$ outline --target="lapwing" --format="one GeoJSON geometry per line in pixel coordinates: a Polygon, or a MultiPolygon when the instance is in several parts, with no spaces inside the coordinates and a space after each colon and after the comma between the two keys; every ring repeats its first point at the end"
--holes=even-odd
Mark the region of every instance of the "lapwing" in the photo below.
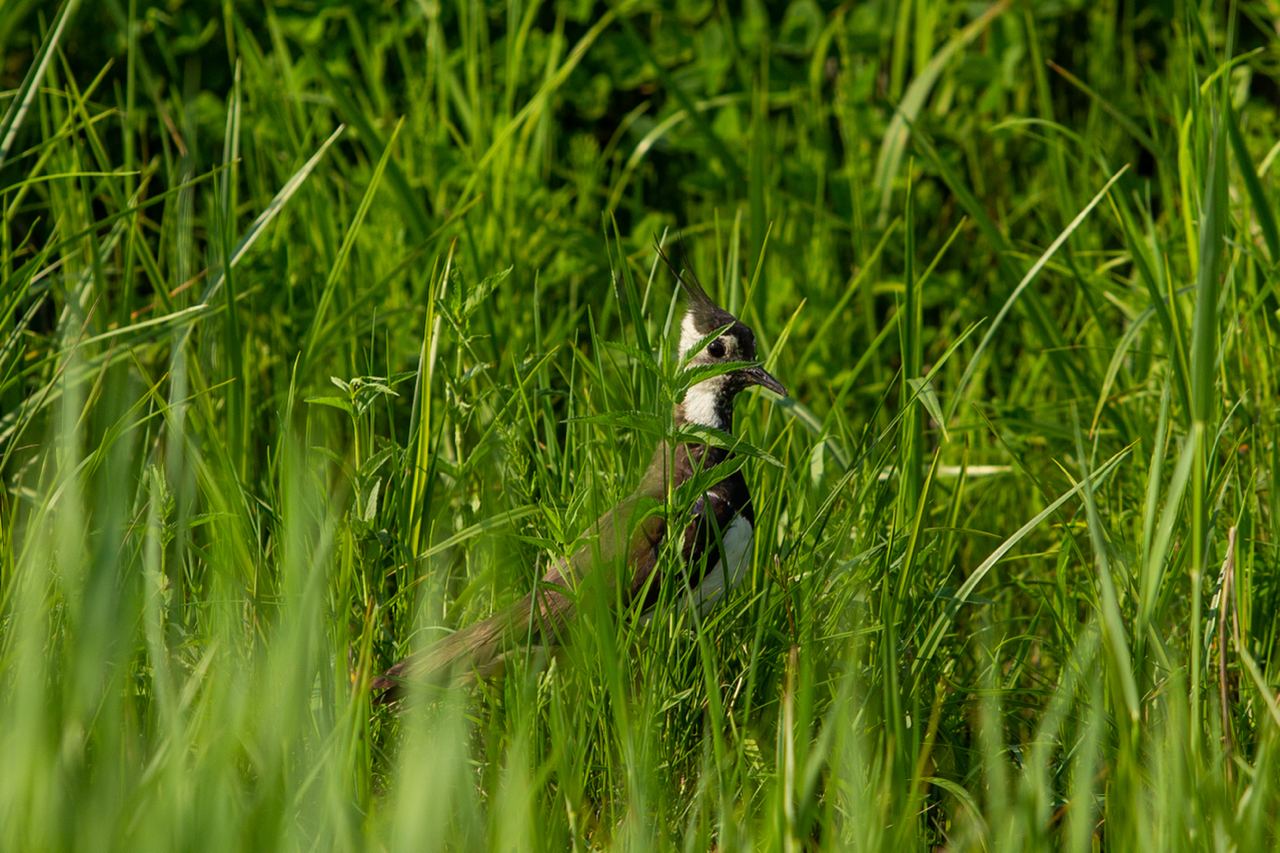
{"type": "Polygon", "coordinates": [[[754,516],[749,489],[739,464],[724,465],[725,476],[711,479],[672,529],[666,518],[682,485],[732,460],[732,443],[711,441],[732,433],[735,400],[744,389],[759,385],[785,398],[786,388],[758,362],[755,335],[751,329],[709,297],[691,270],[679,268],[658,248],[686,295],[687,308],[680,326],[679,354],[682,364],[705,377],[691,385],[674,409],[674,437],[660,442],[636,489],[589,527],[584,543],[572,556],[556,560],[532,592],[500,612],[444,638],[392,666],[370,684],[380,702],[395,700],[408,682],[481,677],[500,671],[510,653],[533,646],[559,646],[575,613],[584,581],[606,579],[614,600],[640,608],[645,619],[662,600],[705,613],[744,575],[752,554],[754,516]],[[679,537],[678,560],[659,560],[664,550],[677,547],[671,536],[679,537]]]}

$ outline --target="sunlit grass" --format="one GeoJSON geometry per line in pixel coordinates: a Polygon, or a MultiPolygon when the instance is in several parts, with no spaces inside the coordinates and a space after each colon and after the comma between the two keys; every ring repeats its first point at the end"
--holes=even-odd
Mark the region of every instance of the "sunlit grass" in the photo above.
{"type": "Polygon", "coordinates": [[[591,849],[1268,849],[1276,845],[1277,761],[1276,407],[1275,20],[1269,4],[1134,10],[1124,4],[792,4],[776,18],[705,8],[393,5],[156,8],[134,3],[18,4],[1,16],[0,217],[0,845],[7,849],[591,849]],[[515,599],[636,481],[683,385],[668,345],[681,308],[652,244],[679,229],[704,284],[756,330],[768,367],[791,388],[791,400],[744,394],[737,420],[758,519],[749,580],[704,621],[674,611],[649,623],[588,595],[571,643],[551,663],[533,652],[492,683],[415,692],[401,714],[370,704],[367,679],[402,655],[515,599]]]}

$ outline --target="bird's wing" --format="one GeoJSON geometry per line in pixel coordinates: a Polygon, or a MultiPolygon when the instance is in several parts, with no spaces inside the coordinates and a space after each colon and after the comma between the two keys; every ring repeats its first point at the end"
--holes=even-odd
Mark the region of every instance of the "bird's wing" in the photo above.
{"type": "MultiPolygon", "coordinates": [[[[699,496],[692,507],[689,522],[684,528],[678,569],[680,576],[678,583],[695,589],[707,572],[721,556],[723,534],[739,515],[752,516],[749,496],[745,481],[740,473],[735,473],[699,496]]],[[[664,587],[671,586],[663,576],[650,581],[647,575],[635,579],[638,586],[633,589],[633,596],[643,595],[642,609],[648,609],[659,602],[664,587]]]]}
{"type": "Polygon", "coordinates": [[[534,592],[541,605],[538,624],[539,634],[545,643],[561,640],[564,627],[573,614],[584,582],[600,584],[600,591],[609,595],[619,588],[624,590],[624,604],[638,588],[636,580],[647,578],[656,562],[667,530],[662,501],[649,494],[636,492],[600,518],[591,528],[586,541],[568,558],[556,562],[544,577],[539,589],[534,592]]]}
{"type": "MultiPolygon", "coordinates": [[[[446,637],[396,663],[370,684],[379,700],[387,703],[399,698],[404,682],[475,673],[483,675],[500,663],[505,649],[529,639],[547,645],[562,641],[565,627],[575,612],[581,584],[590,579],[613,585],[620,574],[618,569],[647,577],[653,566],[665,534],[665,521],[660,512],[663,503],[654,497],[652,486],[647,480],[639,489],[597,520],[588,531],[585,542],[571,557],[556,560],[532,592],[498,613],[446,637]]],[[[629,594],[636,586],[625,586],[629,594]]]]}

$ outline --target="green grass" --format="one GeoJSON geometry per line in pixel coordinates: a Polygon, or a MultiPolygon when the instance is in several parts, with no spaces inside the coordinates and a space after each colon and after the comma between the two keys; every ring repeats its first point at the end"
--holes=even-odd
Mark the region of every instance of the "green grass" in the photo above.
{"type": "Polygon", "coordinates": [[[0,776],[0,847],[7,849],[956,849],[1272,849],[1280,794],[1278,420],[1277,48],[1274,4],[1063,2],[786,4],[772,13],[716,3],[320,3],[16,3],[0,18],[0,776]],[[361,683],[403,654],[524,594],[550,558],[573,551],[585,527],[633,486],[683,384],[668,345],[680,306],[652,242],[680,230],[705,285],[751,325],[791,401],[745,395],[737,412],[759,531],[749,581],[706,621],[637,620],[591,598],[566,653],[549,668],[518,664],[500,681],[423,697],[402,715],[372,706],[361,683]]]}

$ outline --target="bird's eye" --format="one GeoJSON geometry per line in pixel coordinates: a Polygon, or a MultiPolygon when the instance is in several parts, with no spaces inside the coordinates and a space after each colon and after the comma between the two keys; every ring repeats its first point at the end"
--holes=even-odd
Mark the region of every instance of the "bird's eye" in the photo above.
{"type": "Polygon", "coordinates": [[[712,358],[722,358],[725,354],[725,345],[719,338],[709,343],[707,347],[707,351],[712,358]]]}

